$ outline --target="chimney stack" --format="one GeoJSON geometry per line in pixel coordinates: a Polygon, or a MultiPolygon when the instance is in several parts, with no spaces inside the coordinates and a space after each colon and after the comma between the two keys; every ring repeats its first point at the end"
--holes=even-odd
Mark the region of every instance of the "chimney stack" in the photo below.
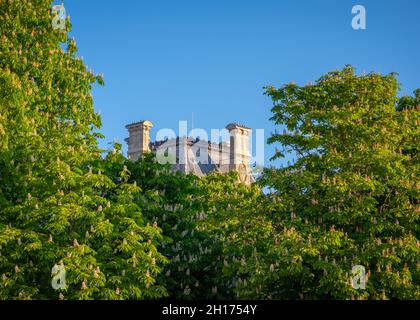
{"type": "Polygon", "coordinates": [[[126,140],[128,147],[128,158],[134,161],[138,160],[142,155],[150,151],[149,145],[150,141],[150,129],[154,126],[151,122],[147,120],[133,123],[126,126],[129,132],[129,136],[126,140]]]}
{"type": "Polygon", "coordinates": [[[241,182],[249,184],[251,182],[249,162],[250,162],[251,156],[249,148],[249,140],[252,130],[246,126],[235,123],[230,123],[226,127],[230,134],[230,160],[229,169],[238,172],[241,182]]]}

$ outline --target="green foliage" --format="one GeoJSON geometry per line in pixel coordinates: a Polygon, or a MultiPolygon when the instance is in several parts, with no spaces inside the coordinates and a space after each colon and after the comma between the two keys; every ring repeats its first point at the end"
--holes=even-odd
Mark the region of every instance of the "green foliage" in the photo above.
{"type": "MultiPolygon", "coordinates": [[[[303,87],[291,84],[278,89],[267,88],[267,92],[274,100],[272,121],[287,128],[282,134],[276,133],[269,139],[269,143],[279,143],[283,148],[273,158],[288,154],[298,155],[296,161],[284,168],[266,169],[259,183],[261,187],[269,187],[274,193],[264,195],[259,187],[239,184],[235,174],[226,175],[214,174],[200,179],[189,208],[180,211],[176,219],[178,227],[186,217],[190,223],[187,229],[201,231],[193,236],[188,230],[183,237],[177,239],[173,248],[172,261],[167,267],[171,272],[170,296],[195,298],[308,299],[415,299],[419,297],[418,259],[419,255],[418,232],[418,166],[416,140],[418,133],[418,90],[413,97],[397,97],[398,85],[394,75],[383,76],[379,74],[355,75],[353,68],[347,67],[340,71],[329,73],[314,84],[303,87]],[[367,269],[366,289],[360,290],[352,287],[352,267],[361,264],[367,269]],[[187,254],[197,258],[189,261],[178,257],[187,257],[187,254]]],[[[177,238],[174,228],[164,228],[167,236],[177,238]]]]}
{"type": "Polygon", "coordinates": [[[166,265],[158,280],[167,290],[170,297],[185,299],[204,298],[212,297],[212,287],[218,276],[217,272],[211,266],[216,258],[215,247],[215,234],[207,228],[203,227],[203,221],[206,215],[207,203],[200,197],[205,191],[201,188],[203,181],[192,175],[185,175],[178,172],[171,172],[168,166],[160,165],[153,154],[147,154],[137,162],[130,162],[128,166],[132,173],[131,178],[143,189],[143,195],[139,202],[145,217],[159,226],[162,230],[165,240],[159,250],[164,256],[170,259],[170,263],[166,265]]]}
{"type": "Polygon", "coordinates": [[[87,70],[83,62],[75,56],[76,49],[74,40],[68,39],[67,34],[53,29],[51,25],[50,1],[1,1],[0,7],[0,146],[0,299],[102,299],[157,298],[166,295],[164,287],[156,284],[156,277],[166,259],[156,250],[162,240],[161,231],[157,226],[147,224],[135,200],[142,189],[127,180],[130,174],[121,155],[115,152],[102,159],[95,139],[100,135],[94,132],[100,125],[100,117],[94,113],[91,91],[93,83],[102,79],[87,70]],[[66,288],[55,292],[51,286],[51,269],[56,264],[64,264],[67,272],[66,288]],[[60,49],[61,42],[67,43],[67,50],[60,49]]]}
{"type": "Polygon", "coordinates": [[[243,274],[244,278],[248,277],[248,270],[244,270],[244,258],[253,255],[255,241],[269,234],[270,222],[262,213],[261,206],[256,204],[265,198],[257,186],[247,186],[238,182],[237,173],[227,175],[214,173],[200,179],[194,176],[171,172],[168,167],[157,163],[153,154],[147,154],[136,162],[128,162],[127,166],[131,172],[130,178],[137,182],[143,191],[138,203],[145,217],[162,228],[165,240],[159,251],[170,260],[157,281],[167,289],[169,297],[184,299],[206,299],[213,298],[226,299],[236,297],[235,289],[239,275],[243,274]]]}
{"type": "Polygon", "coordinates": [[[257,185],[249,186],[238,182],[238,175],[233,172],[227,175],[213,174],[201,179],[200,183],[202,191],[201,195],[197,200],[203,204],[204,218],[200,227],[207,231],[214,239],[211,248],[212,255],[206,263],[215,276],[211,288],[212,298],[224,299],[241,298],[242,287],[253,273],[248,267],[257,259],[256,252],[265,252],[269,243],[269,238],[272,233],[272,226],[269,216],[265,215],[264,208],[264,196],[257,185]]]}
{"type": "Polygon", "coordinates": [[[272,120],[278,125],[286,126],[283,133],[276,132],[269,139],[269,143],[279,143],[284,148],[276,153],[274,159],[292,151],[298,156],[292,165],[278,169],[267,169],[261,183],[274,189],[272,209],[277,232],[274,238],[275,243],[264,257],[267,261],[271,255],[272,270],[261,276],[255,275],[253,281],[261,286],[262,297],[295,298],[332,298],[339,299],[358,298],[381,299],[389,298],[408,299],[420,298],[418,264],[419,250],[418,177],[419,169],[417,145],[419,112],[417,91],[415,97],[397,98],[398,85],[394,74],[385,76],[373,73],[361,76],[355,75],[353,67],[347,67],[340,71],[328,73],[315,83],[302,87],[290,84],[278,89],[267,87],[267,93],[274,101],[272,120]],[[355,290],[350,286],[351,268],[357,264],[363,265],[368,273],[367,290],[355,290]]]}
{"type": "Polygon", "coordinates": [[[249,186],[239,183],[236,172],[225,175],[214,173],[202,178],[172,172],[168,166],[159,164],[152,153],[133,163],[124,157],[118,144],[103,157],[96,141],[101,123],[99,115],[94,112],[91,90],[95,83],[103,84],[103,79],[87,70],[81,59],[77,58],[75,41],[67,38],[67,33],[52,29],[51,0],[17,1],[0,1],[0,299],[154,299],[166,296],[185,299],[219,298],[286,299],[420,299],[419,270],[418,152],[420,89],[411,97],[397,97],[399,87],[394,74],[385,76],[373,73],[360,76],[349,66],[321,77],[316,83],[302,86],[291,84],[278,88],[265,88],[274,103],[272,120],[285,131],[271,135],[269,142],[282,146],[272,158],[294,155],[297,159],[287,167],[266,169],[257,184],[249,186]],[[359,263],[367,269],[367,285],[365,290],[357,290],[351,286],[351,269],[359,263]],[[55,264],[66,267],[66,289],[54,290],[51,285],[51,270],[55,264]],[[263,187],[274,191],[269,194],[262,193],[263,187]]]}

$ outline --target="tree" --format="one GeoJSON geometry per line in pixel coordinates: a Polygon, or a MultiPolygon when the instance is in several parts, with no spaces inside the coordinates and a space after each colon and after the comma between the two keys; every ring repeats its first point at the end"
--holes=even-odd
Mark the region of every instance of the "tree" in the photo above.
{"type": "Polygon", "coordinates": [[[154,153],[144,154],[137,162],[128,162],[127,166],[131,172],[130,181],[135,181],[142,191],[137,202],[146,218],[159,226],[165,239],[159,250],[169,261],[157,281],[167,289],[170,298],[189,299],[230,299],[235,297],[235,287],[248,277],[248,269],[244,268],[255,252],[255,244],[259,242],[259,249],[270,241],[261,241],[265,236],[270,235],[270,220],[264,216],[260,201],[264,198],[258,186],[249,186],[239,183],[237,173],[223,174],[213,173],[201,178],[170,171],[170,167],[157,163],[154,153]]]}
{"type": "Polygon", "coordinates": [[[220,273],[223,267],[223,245],[218,228],[230,218],[226,214],[226,207],[224,202],[220,201],[220,190],[213,189],[212,185],[216,185],[220,188],[237,186],[237,176],[234,180],[224,175],[216,175],[200,179],[193,175],[187,175],[177,172],[172,172],[169,165],[158,164],[153,153],[143,155],[137,162],[128,162],[128,167],[131,172],[130,178],[142,188],[143,194],[138,203],[145,217],[159,226],[162,230],[164,240],[159,250],[169,261],[157,281],[166,288],[170,297],[182,299],[197,299],[221,297],[228,297],[223,290],[223,277],[220,273]],[[223,208],[223,215],[216,210],[215,204],[219,209],[223,208]],[[215,292],[219,285],[219,292],[215,292]],[[231,185],[232,181],[236,182],[231,185]]]}
{"type": "MultiPolygon", "coordinates": [[[[240,183],[236,172],[231,172],[227,175],[214,173],[200,179],[201,194],[197,201],[202,204],[202,221],[199,226],[208,232],[212,239],[209,248],[210,254],[205,262],[208,272],[212,276],[211,289],[211,298],[226,299],[243,298],[246,288],[253,285],[249,282],[253,274],[261,272],[258,254],[263,256],[268,252],[268,248],[271,244],[271,237],[274,232],[270,217],[265,212],[265,197],[257,184],[247,185],[240,183]]],[[[257,298],[258,294],[254,292],[247,297],[257,298]]]]}
{"type": "MultiPolygon", "coordinates": [[[[158,247],[159,252],[168,259],[169,263],[164,268],[156,281],[166,289],[171,298],[192,298],[196,295],[191,294],[191,289],[203,288],[202,282],[194,274],[203,270],[196,270],[200,262],[199,246],[207,240],[207,232],[198,230],[196,220],[197,203],[194,199],[200,191],[196,176],[183,174],[178,172],[172,172],[169,165],[162,165],[156,161],[155,154],[149,153],[144,155],[136,162],[124,160],[131,174],[128,182],[134,183],[140,187],[142,191],[136,198],[136,203],[140,207],[144,217],[151,223],[162,229],[163,240],[158,247]]],[[[117,174],[118,168],[114,172],[117,174]]]]}
{"type": "MultiPolygon", "coordinates": [[[[165,289],[156,283],[156,277],[166,259],[156,250],[162,239],[159,227],[146,222],[134,198],[142,191],[136,184],[127,182],[130,174],[117,148],[102,160],[96,141],[99,134],[95,132],[101,124],[99,115],[94,112],[91,91],[94,82],[102,83],[102,78],[87,70],[82,60],[76,57],[75,41],[67,38],[67,33],[52,29],[51,1],[0,1],[0,8],[0,271],[0,299],[101,299],[156,298],[166,295],[165,289]],[[66,287],[56,291],[51,286],[51,272],[54,265],[64,265],[66,272],[66,287]],[[61,48],[62,43],[68,44],[65,50],[61,48]]],[[[70,31],[70,24],[67,20],[66,31],[70,31]]]]}
{"type": "Polygon", "coordinates": [[[87,70],[82,60],[77,58],[75,41],[67,36],[71,24],[67,20],[65,33],[52,28],[51,0],[0,1],[0,299],[152,299],[167,296],[188,299],[200,298],[339,299],[420,299],[418,263],[419,251],[418,177],[419,169],[417,144],[420,97],[420,89],[411,97],[397,97],[399,87],[394,74],[384,76],[374,73],[360,76],[349,66],[321,77],[316,83],[302,87],[292,84],[265,90],[274,101],[272,121],[286,129],[272,135],[268,142],[282,144],[273,159],[289,153],[297,158],[287,167],[266,169],[257,185],[247,186],[239,183],[235,173],[224,175],[215,173],[202,178],[170,172],[169,167],[157,163],[151,153],[134,162],[121,155],[121,145],[117,144],[102,157],[96,141],[101,123],[99,115],[94,112],[91,90],[95,83],[103,84],[102,78],[87,70]],[[352,267],[361,265],[367,270],[365,290],[352,286],[352,267]],[[66,271],[66,287],[52,288],[52,272],[63,267],[66,271]],[[265,195],[259,187],[267,187],[275,191],[265,195]]]}
{"type": "MultiPolygon", "coordinates": [[[[292,83],[279,88],[269,87],[265,91],[274,101],[272,121],[284,127],[283,133],[276,132],[269,139],[269,143],[280,143],[283,149],[277,151],[273,158],[281,157],[287,154],[297,155],[295,161],[286,167],[266,170],[260,183],[275,190],[267,211],[271,213],[277,230],[270,251],[263,256],[265,263],[265,272],[251,276],[252,282],[262,289],[257,297],[345,299],[353,298],[374,299],[416,299],[420,298],[418,264],[419,249],[418,178],[419,168],[417,144],[419,112],[419,90],[414,97],[397,98],[398,86],[395,74],[385,75],[374,73],[357,76],[353,68],[348,66],[342,70],[328,73],[316,82],[302,87],[292,83]],[[362,265],[366,270],[366,290],[357,290],[351,285],[353,265],[362,265]]],[[[248,296],[256,295],[251,286],[248,296]]]]}

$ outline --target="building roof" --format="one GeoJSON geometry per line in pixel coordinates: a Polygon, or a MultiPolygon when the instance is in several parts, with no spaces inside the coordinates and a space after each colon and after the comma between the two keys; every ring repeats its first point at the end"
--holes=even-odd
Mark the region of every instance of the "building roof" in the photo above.
{"type": "Polygon", "coordinates": [[[240,128],[250,130],[252,129],[244,125],[237,123],[229,123],[226,127],[226,129],[231,130],[236,128],[240,128]]]}
{"type": "Polygon", "coordinates": [[[143,121],[135,122],[134,122],[130,124],[126,125],[127,130],[128,129],[132,127],[144,125],[144,126],[153,127],[153,123],[148,120],[141,120],[143,121]]]}

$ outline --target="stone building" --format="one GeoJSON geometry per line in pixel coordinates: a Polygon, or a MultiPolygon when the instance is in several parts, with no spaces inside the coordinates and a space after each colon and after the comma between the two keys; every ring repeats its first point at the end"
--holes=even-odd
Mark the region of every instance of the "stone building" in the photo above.
{"type": "Polygon", "coordinates": [[[127,125],[126,127],[129,132],[129,137],[125,140],[128,145],[128,158],[135,161],[143,154],[149,152],[155,152],[158,160],[163,163],[171,163],[173,171],[179,171],[187,174],[190,173],[200,177],[214,171],[225,173],[232,171],[237,171],[241,182],[248,184],[252,183],[254,180],[250,172],[250,154],[249,141],[252,130],[245,126],[235,123],[228,124],[225,128],[229,131],[230,141],[217,143],[201,140],[197,138],[185,137],[179,137],[151,142],[150,135],[150,130],[154,125],[149,121],[145,120],[127,125]]]}

